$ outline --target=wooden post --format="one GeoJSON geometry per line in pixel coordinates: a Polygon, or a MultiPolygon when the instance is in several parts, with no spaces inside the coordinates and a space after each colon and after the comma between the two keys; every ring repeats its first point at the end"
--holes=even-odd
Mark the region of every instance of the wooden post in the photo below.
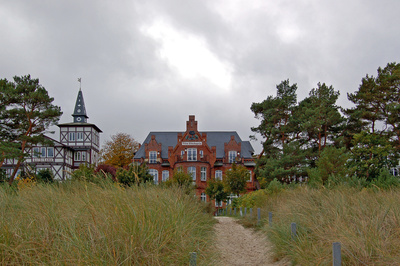
{"type": "Polygon", "coordinates": [[[252,208],[250,208],[250,216],[252,216],[252,208]]]}
{"type": "Polygon", "coordinates": [[[231,217],[232,213],[232,206],[229,210],[229,214],[231,217]]]}
{"type": "Polygon", "coordinates": [[[234,216],[236,216],[236,206],[234,209],[234,216]]]}
{"type": "Polygon", "coordinates": [[[244,212],[244,216],[248,215],[247,214],[247,207],[245,207],[244,212]]]}
{"type": "Polygon", "coordinates": [[[333,266],[341,266],[341,243],[339,242],[334,242],[333,245],[333,266]]]}
{"type": "Polygon", "coordinates": [[[240,216],[243,216],[242,207],[240,207],[240,216]]]}
{"type": "Polygon", "coordinates": [[[259,208],[257,208],[257,213],[258,219],[257,220],[257,224],[260,224],[261,216],[261,209],[259,208]]]}
{"type": "Polygon", "coordinates": [[[191,252],[190,255],[190,260],[189,265],[192,266],[196,266],[197,255],[196,252],[191,252]]]}
{"type": "Polygon", "coordinates": [[[292,222],[291,225],[291,235],[293,241],[296,237],[296,230],[297,228],[296,223],[292,222]]]}

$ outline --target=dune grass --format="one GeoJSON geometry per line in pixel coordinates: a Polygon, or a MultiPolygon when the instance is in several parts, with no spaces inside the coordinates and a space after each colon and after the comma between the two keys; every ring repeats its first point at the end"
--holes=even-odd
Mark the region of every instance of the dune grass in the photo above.
{"type": "Polygon", "coordinates": [[[201,205],[195,198],[186,195],[177,189],[167,189],[154,186],[144,187],[136,187],[125,189],[112,184],[100,186],[88,183],[73,182],[50,185],[39,184],[22,189],[16,193],[5,187],[0,188],[0,265],[42,264],[51,265],[57,264],[81,265],[187,265],[189,260],[189,252],[197,252],[197,261],[199,265],[209,265],[213,260],[214,253],[212,233],[213,217],[205,213],[201,205]]]}
{"type": "MultiPolygon", "coordinates": [[[[269,195],[262,210],[263,216],[263,222],[260,229],[266,233],[269,239],[274,245],[274,251],[276,259],[287,257],[295,264],[304,265],[332,265],[332,242],[340,242],[342,246],[342,261],[344,265],[391,265],[398,264],[400,260],[400,190],[357,189],[346,187],[339,187],[331,190],[323,189],[311,189],[305,186],[294,189],[288,189],[276,194],[269,195]],[[297,238],[292,241],[290,225],[294,221],[297,225],[297,238]],[[268,225],[267,212],[273,212],[273,220],[272,227],[268,225]]],[[[254,223],[254,216],[247,218],[247,224],[254,223]]]]}

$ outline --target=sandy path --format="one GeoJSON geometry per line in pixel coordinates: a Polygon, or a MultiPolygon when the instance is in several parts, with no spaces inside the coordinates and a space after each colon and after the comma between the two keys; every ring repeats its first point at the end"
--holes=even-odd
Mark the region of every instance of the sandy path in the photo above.
{"type": "Polygon", "coordinates": [[[215,226],[217,241],[217,247],[220,253],[220,260],[219,265],[291,265],[286,262],[273,262],[270,249],[271,249],[271,245],[262,234],[246,228],[236,222],[233,218],[227,217],[214,217],[219,221],[215,226]]]}

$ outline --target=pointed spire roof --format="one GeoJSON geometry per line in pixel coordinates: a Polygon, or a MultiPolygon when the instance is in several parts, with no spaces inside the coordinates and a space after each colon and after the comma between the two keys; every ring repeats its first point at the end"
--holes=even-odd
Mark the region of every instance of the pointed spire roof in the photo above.
{"type": "Polygon", "coordinates": [[[87,115],[83,97],[83,92],[82,94],[81,88],[78,93],[78,94],[74,110],[74,113],[72,114],[74,123],[87,123],[88,116],[87,115]]]}

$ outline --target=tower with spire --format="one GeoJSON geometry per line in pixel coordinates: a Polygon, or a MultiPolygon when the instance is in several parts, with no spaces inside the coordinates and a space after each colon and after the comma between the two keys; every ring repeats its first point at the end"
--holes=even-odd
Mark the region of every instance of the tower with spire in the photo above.
{"type": "MultiPolygon", "coordinates": [[[[65,145],[71,148],[73,152],[70,159],[72,163],[72,168],[74,169],[78,168],[80,164],[97,164],[99,159],[100,143],[100,133],[103,133],[96,125],[87,122],[88,118],[81,88],[80,87],[75,105],[74,111],[72,115],[73,119],[72,123],[59,124],[60,130],[60,142],[65,145]]],[[[78,79],[79,83],[80,79],[78,79]]]]}

